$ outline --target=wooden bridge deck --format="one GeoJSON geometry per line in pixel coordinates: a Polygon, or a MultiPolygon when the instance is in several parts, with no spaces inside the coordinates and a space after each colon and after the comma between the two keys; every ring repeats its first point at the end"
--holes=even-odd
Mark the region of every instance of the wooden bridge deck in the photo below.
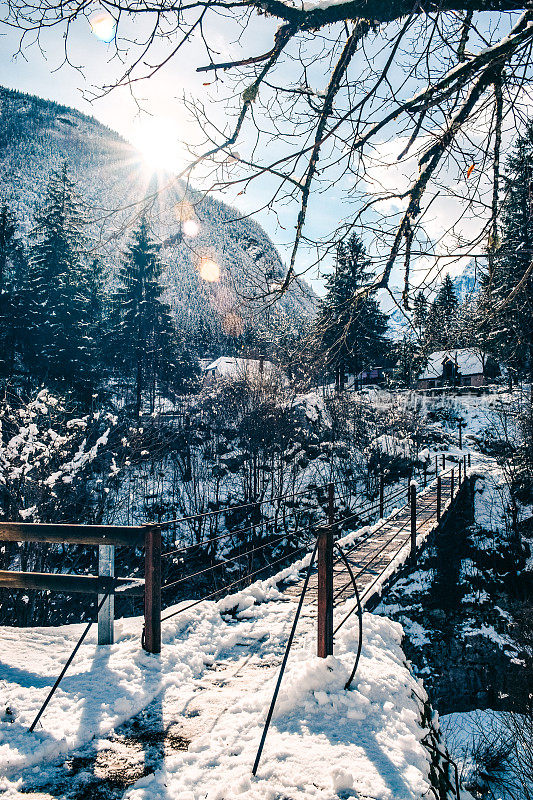
{"type": "MultiPolygon", "coordinates": [[[[362,534],[360,538],[342,548],[353,572],[363,607],[372,596],[374,587],[384,573],[404,547],[410,543],[411,529],[411,515],[410,504],[406,505],[390,517],[384,519],[379,527],[369,534],[362,534]]],[[[436,482],[421,492],[417,498],[416,531],[418,536],[428,533],[437,521],[437,486],[436,482]]],[[[334,602],[338,603],[354,596],[352,583],[346,566],[340,558],[336,547],[334,553],[334,602]]],[[[318,576],[316,563],[310,578],[305,600],[305,604],[317,604],[318,588],[318,576]]],[[[441,512],[443,513],[450,499],[451,477],[449,473],[441,476],[442,495],[441,512]]],[[[301,580],[287,587],[284,593],[291,599],[298,600],[302,591],[303,575],[301,580]]],[[[455,481],[455,492],[458,487],[455,481]]]]}

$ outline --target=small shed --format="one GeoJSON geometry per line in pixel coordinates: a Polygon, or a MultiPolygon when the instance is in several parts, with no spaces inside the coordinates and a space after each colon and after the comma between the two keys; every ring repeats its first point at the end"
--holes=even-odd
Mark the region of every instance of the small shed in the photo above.
{"type": "MultiPolygon", "coordinates": [[[[440,351],[434,352],[429,356],[427,366],[418,376],[417,387],[421,389],[429,389],[446,386],[464,386],[481,387],[487,383],[487,367],[488,359],[487,355],[477,349],[461,348],[462,349],[440,351]]],[[[491,370],[492,375],[495,370],[491,370]]]]}

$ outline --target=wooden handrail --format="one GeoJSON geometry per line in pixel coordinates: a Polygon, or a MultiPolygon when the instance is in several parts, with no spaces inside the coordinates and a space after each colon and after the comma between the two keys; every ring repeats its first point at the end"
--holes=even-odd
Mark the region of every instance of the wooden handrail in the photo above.
{"type": "Polygon", "coordinates": [[[39,590],[48,590],[69,593],[82,593],[93,594],[118,593],[130,596],[144,596],[144,580],[137,579],[105,577],[101,576],[54,573],[22,572],[7,570],[0,570],[0,587],[12,589],[39,590]]]}
{"type": "Polygon", "coordinates": [[[23,542],[41,542],[86,545],[100,545],[104,544],[122,546],[143,547],[147,530],[150,526],[119,526],[34,523],[0,522],[0,541],[23,542]]]}

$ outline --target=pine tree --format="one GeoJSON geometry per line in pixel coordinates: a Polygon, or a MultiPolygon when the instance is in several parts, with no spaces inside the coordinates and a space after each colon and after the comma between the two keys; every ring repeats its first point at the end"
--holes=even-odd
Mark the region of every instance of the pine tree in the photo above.
{"type": "Polygon", "coordinates": [[[420,336],[424,328],[425,328],[427,321],[429,307],[427,299],[423,291],[421,289],[416,295],[414,299],[413,314],[413,324],[420,336]]]}
{"type": "Polygon", "coordinates": [[[402,337],[392,348],[396,366],[394,372],[394,377],[401,386],[409,388],[413,383],[413,381],[420,368],[421,364],[419,345],[414,337],[408,335],[402,337]]]}
{"type": "Polygon", "coordinates": [[[175,329],[168,306],[161,300],[162,290],[160,283],[162,267],[159,257],[159,247],[151,236],[147,220],[144,216],[134,231],[124,255],[118,278],[118,287],[113,298],[110,337],[110,349],[115,370],[126,378],[133,391],[133,407],[135,416],[140,417],[143,399],[147,395],[153,408],[157,391],[172,392],[184,390],[195,377],[195,359],[184,347],[179,348],[175,329]]]}
{"type": "Polygon", "coordinates": [[[425,353],[458,347],[457,334],[457,317],[459,302],[451,277],[447,274],[427,314],[424,332],[424,349],[425,353]]]}
{"type": "Polygon", "coordinates": [[[507,188],[506,199],[501,212],[501,242],[493,243],[490,263],[493,269],[485,273],[482,280],[483,288],[484,329],[487,334],[487,343],[495,358],[505,362],[511,374],[519,375],[526,369],[533,380],[533,274],[528,272],[533,261],[533,122],[529,122],[525,134],[518,138],[507,165],[507,188]],[[518,291],[510,300],[512,292],[518,287],[518,291]]]}
{"type": "Polygon", "coordinates": [[[342,389],[347,369],[357,375],[364,367],[371,366],[384,357],[389,347],[385,336],[387,329],[387,320],[374,296],[366,294],[359,296],[359,290],[370,283],[372,276],[369,260],[362,242],[356,235],[352,235],[347,242],[338,243],[336,269],[327,282],[327,295],[322,301],[317,324],[317,337],[327,370],[334,370],[337,386],[342,389]]]}
{"type": "Polygon", "coordinates": [[[30,372],[41,380],[65,383],[86,401],[90,397],[99,371],[95,359],[95,344],[91,331],[90,285],[91,279],[86,252],[87,242],[81,204],[69,175],[67,165],[63,164],[61,169],[52,173],[43,206],[37,211],[33,233],[27,286],[28,306],[28,347],[30,372]]]}
{"type": "Polygon", "coordinates": [[[20,356],[22,340],[22,324],[25,314],[25,310],[23,306],[24,296],[23,288],[25,277],[26,261],[24,247],[18,232],[16,220],[8,206],[4,204],[0,209],[0,378],[9,380],[13,377],[16,364],[17,352],[20,356]]]}

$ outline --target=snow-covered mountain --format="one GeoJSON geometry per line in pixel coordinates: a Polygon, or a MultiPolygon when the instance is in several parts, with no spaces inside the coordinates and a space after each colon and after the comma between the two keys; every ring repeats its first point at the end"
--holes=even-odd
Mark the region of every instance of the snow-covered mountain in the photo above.
{"type": "MultiPolygon", "coordinates": [[[[131,228],[144,208],[149,207],[154,232],[163,245],[167,297],[184,329],[194,331],[200,322],[209,336],[209,331],[239,329],[242,317],[259,317],[258,305],[245,302],[242,298],[260,294],[267,288],[268,281],[279,281],[284,272],[283,264],[273,244],[260,226],[250,219],[238,220],[238,211],[213,198],[190,191],[184,200],[184,186],[169,174],[155,175],[148,170],[140,154],[114,131],[76,110],[36,97],[0,87],[0,167],[2,174],[0,200],[7,200],[26,231],[31,230],[34,211],[43,198],[51,170],[66,162],[86,206],[86,214],[93,223],[94,247],[108,262],[111,282],[118,263],[118,255],[131,228]],[[201,258],[213,259],[220,267],[220,281],[207,282],[199,276],[201,258]],[[192,218],[199,223],[197,236],[187,238],[182,233],[182,222],[192,218]]],[[[292,288],[269,314],[278,326],[281,317],[289,322],[312,313],[314,296],[304,284],[292,288]]]]}
{"type": "MultiPolygon", "coordinates": [[[[480,288],[480,273],[479,266],[474,259],[465,268],[461,274],[452,278],[453,285],[460,303],[472,298],[476,295],[480,288]]],[[[389,316],[389,335],[392,340],[399,340],[408,332],[409,324],[403,313],[396,307],[389,316]]],[[[440,284],[433,288],[438,291],[440,284]]],[[[430,302],[433,296],[427,295],[430,302]]]]}
{"type": "Polygon", "coordinates": [[[479,266],[475,260],[472,260],[460,275],[452,279],[457,296],[461,303],[468,298],[472,298],[480,289],[480,275],[479,266]]]}

